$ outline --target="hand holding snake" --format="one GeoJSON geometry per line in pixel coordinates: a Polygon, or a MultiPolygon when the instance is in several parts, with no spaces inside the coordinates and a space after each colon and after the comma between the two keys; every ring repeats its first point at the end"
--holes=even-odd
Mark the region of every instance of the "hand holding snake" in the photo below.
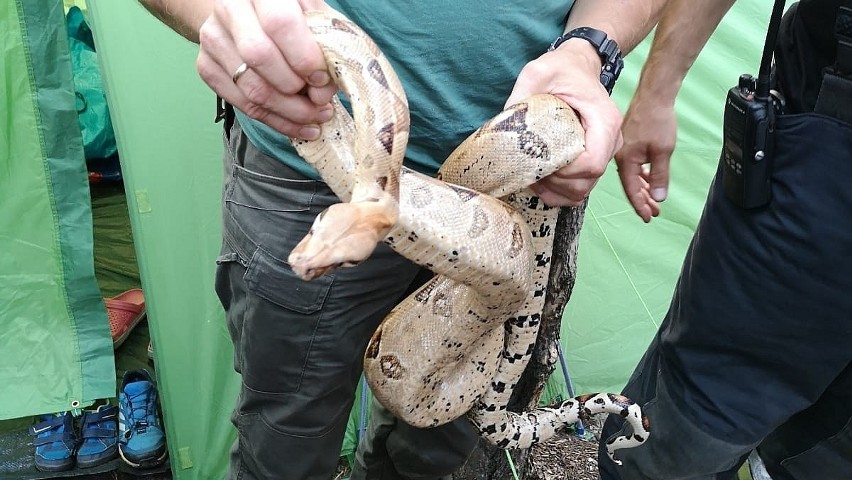
{"type": "Polygon", "coordinates": [[[569,105],[578,113],[585,131],[585,150],[574,161],[532,185],[532,189],[547,206],[580,206],[604,173],[610,160],[622,144],[620,112],[601,84],[599,78],[601,63],[597,54],[584,39],[569,39],[557,48],[528,63],[521,72],[506,105],[508,107],[535,94],[544,93],[555,95],[569,105]]]}
{"type": "Polygon", "coordinates": [[[200,46],[197,67],[200,76],[219,96],[250,117],[261,121],[288,136],[305,139],[313,139],[319,136],[319,125],[329,120],[332,114],[331,97],[336,94],[337,88],[330,79],[324,58],[305,21],[304,9],[326,9],[324,1],[315,0],[217,0],[211,15],[199,30],[200,46]],[[235,75],[241,65],[246,65],[242,74],[235,75]]]}

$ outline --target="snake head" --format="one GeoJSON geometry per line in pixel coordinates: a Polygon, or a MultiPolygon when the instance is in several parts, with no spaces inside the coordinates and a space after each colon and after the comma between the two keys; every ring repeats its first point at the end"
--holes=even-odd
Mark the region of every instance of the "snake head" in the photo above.
{"type": "Polygon", "coordinates": [[[350,267],[360,264],[372,254],[378,242],[382,240],[391,228],[395,220],[388,217],[383,209],[370,202],[362,203],[343,203],[333,205],[317,216],[309,232],[290,253],[288,262],[295,273],[304,280],[309,281],[343,267],[350,267]]]}

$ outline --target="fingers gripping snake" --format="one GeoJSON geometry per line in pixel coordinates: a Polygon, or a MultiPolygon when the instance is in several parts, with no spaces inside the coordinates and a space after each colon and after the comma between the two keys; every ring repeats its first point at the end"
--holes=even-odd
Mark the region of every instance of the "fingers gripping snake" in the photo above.
{"type": "Polygon", "coordinates": [[[417,427],[434,427],[466,414],[485,439],[502,448],[526,448],[552,437],[558,430],[594,413],[621,414],[633,428],[633,434],[615,438],[608,446],[609,453],[642,444],[649,435],[649,426],[638,405],[624,397],[605,393],[575,397],[560,404],[520,414],[506,411],[509,398],[531,355],[536,339],[546,290],[557,210],[546,206],[526,187],[572,161],[583,149],[583,130],[572,108],[552,95],[538,95],[511,107],[491,119],[459,146],[444,164],[435,179],[401,166],[409,131],[408,103],[401,85],[385,56],[364,32],[338,12],[327,10],[306,13],[308,24],[325,57],[332,77],[351,100],[352,117],[335,97],[335,116],[323,126],[320,139],[309,141],[291,139],[299,154],[314,166],[342,201],[319,215],[307,235],[287,259],[296,274],[308,281],[340,267],[354,266],[367,258],[381,240],[405,257],[437,273],[433,279],[394,308],[370,340],[363,367],[372,391],[384,406],[406,422],[417,427]]]}

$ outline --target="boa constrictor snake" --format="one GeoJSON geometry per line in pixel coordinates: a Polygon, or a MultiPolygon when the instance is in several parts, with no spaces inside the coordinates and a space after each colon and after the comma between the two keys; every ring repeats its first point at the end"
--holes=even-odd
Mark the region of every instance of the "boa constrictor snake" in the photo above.
{"type": "Polygon", "coordinates": [[[364,371],[373,392],[384,406],[412,426],[434,427],[466,414],[485,439],[502,448],[526,448],[551,437],[560,429],[590,414],[611,413],[623,416],[633,429],[633,434],[617,437],[607,446],[611,457],[616,449],[639,446],[649,437],[649,426],[638,405],[624,397],[605,393],[579,396],[556,405],[518,414],[506,410],[508,400],[533,351],[545,295],[557,209],[545,207],[527,186],[571,162],[583,149],[583,130],[571,107],[551,95],[535,96],[496,115],[455,150],[434,179],[401,166],[409,132],[408,104],[402,86],[385,57],[362,30],[336,11],[306,12],[307,22],[326,59],[333,79],[351,100],[352,117],[335,97],[333,120],[323,125],[321,137],[313,141],[291,140],[300,155],[313,165],[342,201],[319,215],[307,236],[293,250],[288,260],[295,273],[309,281],[337,268],[356,265],[370,256],[378,241],[384,241],[403,256],[437,273],[435,277],[394,309],[372,337],[365,356],[364,371]]]}

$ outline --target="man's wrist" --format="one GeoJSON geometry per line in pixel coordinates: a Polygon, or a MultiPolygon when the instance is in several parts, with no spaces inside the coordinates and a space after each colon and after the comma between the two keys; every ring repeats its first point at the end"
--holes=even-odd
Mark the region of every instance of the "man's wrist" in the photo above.
{"type": "Polygon", "coordinates": [[[556,39],[551,45],[550,49],[555,50],[566,44],[578,45],[582,42],[586,44],[588,48],[582,49],[587,55],[591,49],[598,61],[601,82],[610,95],[624,65],[621,52],[616,42],[608,37],[605,32],[589,27],[579,27],[568,31],[556,39]]]}
{"type": "Polygon", "coordinates": [[[674,105],[678,93],[682,85],[686,71],[673,64],[670,59],[662,58],[658,55],[651,55],[646,61],[641,73],[635,96],[646,97],[653,99],[656,103],[674,105]]]}
{"type": "Polygon", "coordinates": [[[587,61],[587,66],[596,72],[600,71],[603,65],[603,63],[594,46],[583,39],[579,38],[570,38],[564,40],[554,51],[562,53],[565,52],[569,52],[574,55],[578,55],[587,61]]]}

